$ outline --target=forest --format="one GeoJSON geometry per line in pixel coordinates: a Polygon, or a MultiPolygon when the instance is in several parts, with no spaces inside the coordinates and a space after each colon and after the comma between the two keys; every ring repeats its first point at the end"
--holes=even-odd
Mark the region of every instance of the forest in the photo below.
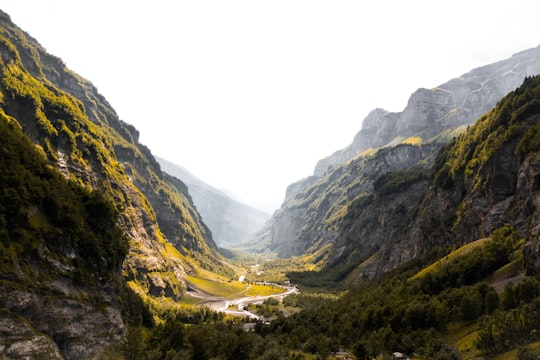
{"type": "Polygon", "coordinates": [[[293,295],[283,300],[288,306],[299,306],[303,310],[289,317],[281,315],[269,323],[258,322],[251,331],[244,330],[243,325],[247,320],[231,318],[205,310],[170,312],[164,315],[165,322],[148,326],[133,323],[125,350],[128,359],[332,359],[336,353],[349,352],[358,359],[389,358],[393,352],[400,352],[412,357],[439,359],[461,359],[481,356],[491,358],[513,349],[520,349],[520,360],[540,355],[537,348],[525,347],[540,340],[537,327],[540,322],[540,280],[535,277],[528,277],[514,285],[510,284],[497,292],[492,285],[502,277],[521,273],[523,240],[512,226],[504,226],[494,232],[492,238],[461,249],[435,249],[380,279],[358,285],[342,296],[331,299],[311,293],[293,295]]]}

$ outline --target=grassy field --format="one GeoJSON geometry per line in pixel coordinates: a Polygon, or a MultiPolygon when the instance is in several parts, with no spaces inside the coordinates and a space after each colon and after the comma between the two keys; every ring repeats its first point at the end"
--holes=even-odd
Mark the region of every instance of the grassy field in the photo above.
{"type": "Polygon", "coordinates": [[[210,296],[221,297],[229,299],[232,299],[245,296],[265,296],[283,293],[285,289],[270,284],[266,285],[260,284],[251,284],[233,280],[228,280],[217,278],[213,279],[191,276],[187,276],[186,279],[189,286],[210,296]]]}

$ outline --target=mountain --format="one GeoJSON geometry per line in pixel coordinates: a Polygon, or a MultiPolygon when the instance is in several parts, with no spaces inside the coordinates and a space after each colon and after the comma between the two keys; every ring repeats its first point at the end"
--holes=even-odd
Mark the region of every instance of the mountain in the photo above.
{"type": "Polygon", "coordinates": [[[322,176],[331,166],[342,163],[367,150],[390,146],[405,142],[423,142],[446,141],[452,137],[455,131],[459,131],[472,124],[479,117],[495,106],[496,102],[509,92],[519,86],[525,77],[538,74],[540,70],[540,45],[538,47],[520,52],[508,59],[475,69],[432,89],[421,88],[412,94],[405,109],[399,113],[393,113],[379,108],[371,111],[363,121],[362,128],[355,136],[350,145],[319,161],[315,167],[314,176],[322,176]]]}
{"type": "Polygon", "coordinates": [[[47,53],[38,42],[13,24],[9,16],[0,11],[0,111],[3,133],[8,139],[2,139],[3,165],[14,167],[12,177],[3,182],[1,225],[1,253],[5,261],[0,274],[2,293],[0,297],[1,353],[8,358],[94,358],[126,336],[126,328],[150,320],[143,308],[184,297],[186,289],[185,276],[200,268],[229,275],[233,272],[224,264],[210,233],[191,201],[185,183],[164,173],[148,148],[138,142],[138,130],[119,119],[113,108],[91,83],[68,69],[60,59],[47,53]],[[51,352],[46,355],[29,354],[34,350],[51,352]],[[13,153],[20,153],[20,159],[13,158],[13,153]],[[20,145],[7,147],[11,141],[20,145]],[[37,170],[39,177],[29,176],[37,170]]]}
{"type": "Polygon", "coordinates": [[[181,180],[188,186],[190,194],[196,207],[205,223],[210,228],[214,240],[219,247],[234,247],[250,238],[255,232],[261,228],[271,216],[261,211],[246,205],[232,198],[227,194],[207,184],[192,174],[183,167],[170,162],[164,159],[156,157],[163,171],[181,180]]]}
{"type": "Polygon", "coordinates": [[[402,248],[394,244],[402,252],[394,253],[386,248],[389,243],[403,239],[430,185],[430,171],[439,150],[451,139],[466,131],[484,111],[496,105],[503,95],[519,86],[525,77],[540,72],[540,47],[517,54],[506,60],[476,69],[432,90],[420,89],[412,95],[405,110],[400,113],[391,113],[378,109],[369,114],[351,146],[318,163],[314,175],[289,186],[284,203],[267,224],[249,243],[252,251],[273,251],[282,257],[301,255],[332,273],[328,276],[333,281],[350,277],[373,277],[391,269],[421,253],[420,244],[408,244],[412,247],[402,248]]]}
{"type": "Polygon", "coordinates": [[[370,201],[354,205],[354,211],[348,211],[340,224],[334,252],[328,261],[329,266],[342,271],[346,263],[350,271],[346,275],[356,278],[371,277],[391,270],[419,256],[434,247],[457,247],[489,236],[497,229],[510,224],[527,242],[524,252],[525,264],[528,274],[539,273],[538,223],[540,211],[538,200],[538,179],[540,159],[538,152],[538,126],[540,118],[540,77],[526,79],[524,85],[503,98],[494,109],[478,119],[467,131],[454,139],[437,154],[428,176],[411,178],[407,172],[390,172],[377,179],[374,184],[374,192],[370,201]]]}
{"type": "MultiPolygon", "coordinates": [[[[291,279],[310,285],[335,285],[337,281],[351,291],[331,305],[324,304],[304,310],[297,316],[272,326],[292,329],[284,336],[292,338],[308,327],[313,339],[304,343],[315,347],[314,353],[325,351],[325,344],[361,342],[350,346],[359,358],[373,358],[383,353],[401,352],[423,358],[442,359],[472,359],[480,357],[494,359],[523,359],[539,357],[537,328],[540,320],[540,194],[540,76],[525,78],[522,85],[502,98],[493,109],[478,118],[476,122],[437,152],[432,165],[424,169],[416,164],[404,170],[397,169],[379,176],[372,184],[373,191],[360,196],[344,209],[339,221],[329,219],[327,229],[337,232],[324,271],[292,274],[291,279]],[[324,332],[335,335],[320,336],[324,332]]],[[[393,153],[395,147],[378,151],[393,153]]],[[[378,163],[385,162],[376,154],[378,163]]],[[[342,173],[346,166],[338,166],[342,173]]]]}
{"type": "Polygon", "coordinates": [[[3,358],[36,358],[61,359],[63,354],[75,358],[86,357],[91,354],[90,349],[107,347],[111,342],[120,342],[126,334],[126,327],[122,320],[122,307],[116,296],[122,291],[119,270],[127,254],[129,245],[128,240],[116,222],[118,214],[115,208],[101,195],[63,177],[60,172],[50,168],[42,155],[22,132],[19,123],[0,110],[0,160],[3,166],[0,179],[3,186],[0,195],[0,256],[2,260],[0,275],[0,353],[3,358]]]}

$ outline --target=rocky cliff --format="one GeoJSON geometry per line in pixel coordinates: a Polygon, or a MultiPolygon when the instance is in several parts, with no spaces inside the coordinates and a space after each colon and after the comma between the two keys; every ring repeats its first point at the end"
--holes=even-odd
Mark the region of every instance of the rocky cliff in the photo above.
{"type": "Polygon", "coordinates": [[[311,177],[302,181],[303,188],[289,188],[286,202],[274,215],[267,231],[270,238],[269,247],[280,256],[300,255],[306,253],[328,252],[331,248],[327,246],[334,243],[338,238],[343,216],[353,208],[355,203],[368,201],[372,196],[374,184],[383,174],[390,172],[411,169],[412,176],[424,177],[426,160],[432,158],[439,147],[435,144],[423,145],[403,145],[384,149],[371,156],[366,157],[360,156],[344,164],[339,165],[322,177],[311,177]]]}
{"type": "Polygon", "coordinates": [[[185,182],[189,189],[189,192],[198,211],[201,215],[204,221],[212,231],[213,238],[217,245],[221,247],[233,247],[248,239],[257,231],[262,228],[265,223],[270,217],[270,215],[235,200],[225,193],[207,184],[182,167],[172,163],[164,159],[158,158],[157,159],[163,171],[185,182]]]}
{"type": "Polygon", "coordinates": [[[526,79],[524,85],[501,100],[494,109],[482,117],[466,132],[451,142],[439,153],[432,170],[432,180],[415,215],[408,224],[407,231],[387,243],[381,250],[379,260],[365,265],[365,269],[377,273],[387,271],[435,246],[456,246],[489,236],[495,229],[508,224],[518,229],[527,242],[524,252],[525,264],[528,272],[536,275],[539,271],[539,249],[540,191],[539,183],[540,165],[539,149],[540,103],[540,77],[526,79]]]}
{"type": "MultiPolygon", "coordinates": [[[[34,39],[14,25],[7,14],[0,12],[0,109],[4,117],[21,128],[50,166],[63,174],[64,178],[86,189],[102,194],[118,213],[117,224],[128,244],[127,251],[120,266],[114,270],[120,282],[148,300],[163,298],[177,299],[183,296],[185,289],[185,273],[201,266],[211,270],[225,272],[210,233],[189,198],[186,187],[181,181],[165,176],[148,149],[138,142],[138,132],[130,125],[120,120],[114,110],[91,83],[66,68],[61,60],[47,53],[34,39]]],[[[25,278],[9,279],[4,271],[1,275],[2,284],[9,280],[13,297],[2,299],[3,334],[9,333],[9,341],[0,345],[0,353],[9,358],[21,358],[29,345],[28,339],[51,349],[51,358],[57,355],[70,359],[95,357],[109,345],[116,343],[125,336],[124,318],[119,314],[118,289],[124,286],[107,283],[97,287],[74,283],[64,271],[63,262],[45,249],[37,256],[46,260],[59,269],[52,279],[36,287],[32,280],[25,278]],[[19,355],[8,355],[17,349],[19,355]]],[[[40,263],[31,262],[29,271],[35,274],[41,273],[40,263]]],[[[66,257],[76,257],[67,248],[63,248],[66,257]]],[[[51,203],[51,209],[57,211],[56,203],[51,203]]]]}
{"type": "Polygon", "coordinates": [[[126,332],[119,295],[122,291],[119,270],[128,250],[127,239],[117,224],[118,213],[104,197],[64,178],[58,171],[51,169],[27,137],[23,134],[17,121],[0,110],[0,161],[4,167],[0,177],[2,188],[0,195],[0,294],[0,357],[4,359],[34,359],[91,358],[114,344],[122,342],[126,332]]]}
{"type": "MultiPolygon", "coordinates": [[[[505,92],[514,89],[528,74],[540,72],[540,47],[514,55],[509,59],[474,70],[435,89],[421,89],[412,95],[406,109],[401,113],[389,113],[379,108],[369,114],[352,145],[319,163],[315,175],[290,185],[285,202],[251,244],[251,249],[270,250],[281,256],[306,254],[313,261],[325,266],[333,279],[351,276],[375,276],[413,258],[427,248],[443,244],[448,232],[445,226],[440,225],[440,233],[427,234],[418,230],[415,242],[403,242],[417,218],[418,210],[430,185],[428,172],[438,150],[446,142],[464,132],[491,106],[495,106],[505,92]],[[256,248],[255,241],[263,245],[256,248]]],[[[493,224],[481,231],[472,220],[464,228],[474,228],[476,232],[462,238],[465,242],[486,234],[501,224],[488,216],[493,224]]],[[[440,213],[443,205],[439,203],[425,213],[437,214],[437,221],[449,221],[447,217],[457,216],[440,213]]],[[[499,188],[511,193],[516,188],[508,187],[507,174],[500,174],[499,188]]],[[[506,209],[491,210],[501,218],[506,209]]],[[[415,224],[425,230],[433,226],[415,224]]],[[[534,245],[529,245],[530,252],[536,251],[534,245]]],[[[456,193],[462,194],[463,189],[457,189],[456,193]]],[[[456,236],[449,243],[455,244],[456,236]]]]}
{"type": "Polygon", "coordinates": [[[384,147],[397,144],[412,137],[418,142],[448,141],[457,132],[474,123],[477,118],[495,106],[498,100],[521,84],[526,76],[540,74],[540,47],[514,54],[511,58],[499,62],[475,69],[433,89],[420,89],[412,94],[405,109],[399,113],[392,113],[382,109],[376,109],[369,113],[363,121],[361,130],[357,133],[350,145],[319,161],[316,166],[314,172],[315,176],[321,176],[332,166],[346,161],[368,149],[384,147]]]}
{"type": "Polygon", "coordinates": [[[539,184],[540,172],[539,142],[540,128],[540,77],[528,78],[522,86],[502,99],[495,108],[482,117],[464,133],[453,140],[438,153],[432,167],[421,169],[391,170],[378,177],[373,183],[373,190],[355,199],[348,204],[342,216],[332,223],[337,232],[334,236],[322,276],[334,281],[347,279],[354,282],[362,278],[371,278],[392,270],[433,248],[454,248],[482,238],[490,237],[493,231],[506,225],[516,228],[527,242],[524,248],[525,266],[529,274],[538,274],[540,270],[539,252],[540,190],[539,184]]]}

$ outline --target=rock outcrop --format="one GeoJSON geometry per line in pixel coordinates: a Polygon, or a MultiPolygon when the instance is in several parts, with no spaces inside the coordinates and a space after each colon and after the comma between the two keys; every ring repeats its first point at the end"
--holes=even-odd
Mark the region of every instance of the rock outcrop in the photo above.
{"type": "Polygon", "coordinates": [[[303,180],[302,185],[310,184],[300,190],[296,189],[290,191],[286,203],[274,214],[270,228],[266,230],[271,240],[268,246],[280,256],[300,255],[306,253],[314,253],[335,242],[340,235],[339,230],[342,226],[343,216],[353,207],[355,202],[363,202],[371,198],[375,181],[381,176],[388,172],[403,171],[412,167],[420,174],[424,167],[423,162],[434,156],[439,147],[435,144],[417,146],[413,145],[402,145],[381,150],[371,157],[359,157],[336,167],[321,178],[314,177],[303,180]]]}
{"type": "Polygon", "coordinates": [[[420,89],[412,94],[405,109],[399,113],[392,113],[379,108],[374,110],[363,120],[362,129],[358,132],[349,146],[319,161],[316,166],[314,172],[315,176],[321,176],[332,166],[346,161],[370,148],[377,148],[391,146],[411,137],[418,137],[421,142],[441,141],[445,142],[455,135],[457,131],[473,124],[476,119],[489,110],[505,95],[519,86],[525,77],[540,74],[540,47],[517,53],[508,59],[473,70],[433,89],[420,89]]]}
{"type": "Polygon", "coordinates": [[[377,202],[377,190],[372,202],[363,206],[357,213],[348,212],[349,224],[342,224],[339,237],[334,246],[335,262],[355,263],[355,276],[372,277],[391,270],[434,247],[457,247],[488,236],[495,230],[508,224],[518,230],[527,242],[524,252],[525,265],[529,274],[537,274],[540,270],[538,256],[540,209],[540,159],[538,141],[540,117],[540,77],[527,79],[522,86],[502,99],[494,109],[482,117],[463,134],[452,141],[438,154],[431,171],[430,181],[412,181],[389,199],[377,202]],[[395,217],[401,211],[403,218],[395,217]],[[367,261],[369,256],[375,256],[367,261]]]}

